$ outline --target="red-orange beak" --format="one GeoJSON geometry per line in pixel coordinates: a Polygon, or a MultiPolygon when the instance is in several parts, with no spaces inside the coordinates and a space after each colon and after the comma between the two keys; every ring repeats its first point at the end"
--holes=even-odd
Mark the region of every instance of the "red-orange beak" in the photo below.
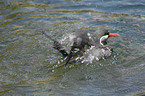
{"type": "Polygon", "coordinates": [[[119,34],[115,33],[109,33],[109,37],[113,37],[120,36],[119,34]]]}

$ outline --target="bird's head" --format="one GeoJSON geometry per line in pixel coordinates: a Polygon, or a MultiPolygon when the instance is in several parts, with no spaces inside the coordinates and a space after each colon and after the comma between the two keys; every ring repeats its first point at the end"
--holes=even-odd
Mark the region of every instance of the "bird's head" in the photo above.
{"type": "Polygon", "coordinates": [[[107,44],[107,41],[109,37],[116,37],[121,35],[114,33],[109,33],[108,30],[105,30],[101,33],[103,34],[100,39],[100,44],[103,46],[107,44]]]}

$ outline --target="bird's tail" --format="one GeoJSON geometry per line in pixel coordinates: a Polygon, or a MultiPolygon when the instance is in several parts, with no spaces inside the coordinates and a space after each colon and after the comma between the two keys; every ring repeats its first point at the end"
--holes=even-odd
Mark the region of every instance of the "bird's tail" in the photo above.
{"type": "Polygon", "coordinates": [[[68,53],[65,47],[63,46],[61,45],[63,44],[61,44],[50,36],[48,35],[43,31],[41,32],[47,37],[54,42],[53,47],[55,49],[59,51],[64,57],[68,56],[68,53]]]}
{"type": "Polygon", "coordinates": [[[52,36],[47,35],[43,30],[42,33],[51,40],[55,42],[58,42],[52,38],[50,37],[52,36]]]}

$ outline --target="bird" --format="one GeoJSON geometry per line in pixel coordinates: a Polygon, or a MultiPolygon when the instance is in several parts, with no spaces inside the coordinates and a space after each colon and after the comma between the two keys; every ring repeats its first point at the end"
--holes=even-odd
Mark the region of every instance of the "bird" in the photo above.
{"type": "Polygon", "coordinates": [[[59,42],[54,39],[50,36],[45,33],[47,32],[42,31],[43,34],[55,43],[53,43],[53,48],[59,51],[63,56],[63,57],[67,57],[66,62],[63,64],[61,64],[65,66],[68,65],[70,61],[73,56],[76,56],[80,54],[84,54],[87,50],[91,49],[92,53],[97,56],[97,59],[101,59],[99,58],[110,56],[113,51],[113,49],[110,49],[107,45],[107,40],[111,37],[115,37],[120,36],[119,34],[115,33],[111,33],[107,30],[98,31],[94,32],[94,35],[93,33],[91,37],[91,34],[83,30],[80,30],[74,33],[73,41],[72,39],[73,42],[72,45],[69,46],[71,47],[69,51],[68,51],[66,47],[64,46],[59,42]]]}

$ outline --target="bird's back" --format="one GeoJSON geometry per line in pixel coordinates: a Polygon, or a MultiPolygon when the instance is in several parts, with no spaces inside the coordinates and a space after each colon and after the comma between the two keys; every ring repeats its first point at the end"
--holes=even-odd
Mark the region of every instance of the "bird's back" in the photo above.
{"type": "Polygon", "coordinates": [[[81,50],[84,50],[90,47],[91,45],[91,43],[89,37],[87,33],[82,31],[83,32],[80,32],[76,33],[76,37],[74,38],[74,42],[72,46],[73,48],[77,48],[81,50]]]}

